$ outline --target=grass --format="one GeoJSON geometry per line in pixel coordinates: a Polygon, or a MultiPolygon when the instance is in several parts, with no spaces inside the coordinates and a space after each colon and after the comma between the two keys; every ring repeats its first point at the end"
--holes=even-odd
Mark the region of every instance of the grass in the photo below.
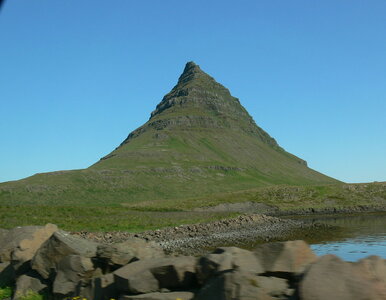
{"type": "Polygon", "coordinates": [[[36,225],[42,225],[48,223],[53,223],[59,226],[59,228],[70,231],[78,231],[82,230],[95,231],[121,231],[138,232],[150,229],[154,229],[185,224],[198,223],[207,222],[223,218],[234,217],[235,213],[215,213],[197,212],[193,213],[187,212],[160,212],[144,211],[146,212],[133,211],[124,207],[105,207],[97,206],[93,207],[83,206],[70,207],[66,206],[56,206],[39,205],[35,206],[0,206],[0,228],[12,228],[17,226],[36,225]]]}
{"type": "Polygon", "coordinates": [[[92,231],[121,231],[138,232],[151,229],[176,226],[183,224],[187,224],[208,222],[220,219],[234,217],[238,213],[224,212],[192,211],[196,208],[215,206],[221,203],[234,203],[250,201],[274,206],[284,210],[333,207],[340,208],[362,205],[381,205],[386,203],[386,183],[373,183],[369,184],[306,186],[276,186],[264,187],[235,192],[213,194],[209,196],[184,199],[155,200],[124,203],[107,203],[96,205],[73,202],[67,205],[55,203],[29,204],[16,204],[0,205],[0,228],[12,228],[17,226],[34,225],[43,225],[47,223],[54,223],[64,230],[75,231],[85,230],[92,231]]]}
{"type": "Polygon", "coordinates": [[[231,96],[228,90],[202,71],[198,71],[194,80],[182,82],[169,94],[176,103],[172,106],[158,112],[119,147],[103,159],[86,169],[38,174],[19,181],[0,183],[0,205],[65,205],[118,206],[122,203],[131,204],[149,201],[177,201],[203,197],[208,198],[212,195],[252,189],[272,185],[308,185],[338,183],[338,181],[306,167],[299,158],[286,152],[263,130],[256,125],[251,117],[235,98],[231,96]],[[187,89],[192,93],[185,97],[179,95],[187,89]]]}
{"type": "Polygon", "coordinates": [[[12,289],[9,287],[4,287],[0,288],[0,300],[6,299],[11,297],[12,295],[12,289]]]}
{"type": "Polygon", "coordinates": [[[23,295],[17,298],[20,300],[43,300],[45,299],[44,295],[41,295],[35,292],[31,291],[27,291],[26,294],[23,295]]]}
{"type": "Polygon", "coordinates": [[[251,117],[236,98],[232,97],[228,90],[195,66],[191,73],[183,75],[175,88],[167,95],[151,119],[137,130],[108,156],[86,169],[39,174],[17,181],[0,183],[0,227],[9,228],[16,226],[52,222],[67,230],[85,230],[102,231],[117,230],[138,231],[190,223],[205,222],[233,215],[229,213],[188,212],[197,207],[214,206],[218,204],[251,201],[273,205],[283,210],[296,208],[357,205],[385,198],[383,191],[365,189],[357,195],[355,191],[348,190],[338,181],[308,168],[301,159],[285,151],[262,129],[256,125],[251,117]]]}
{"type": "Polygon", "coordinates": [[[187,199],[182,199],[178,201],[171,200],[157,201],[144,201],[126,206],[132,209],[145,211],[152,210],[167,210],[171,208],[182,211],[191,210],[198,207],[210,207],[225,203],[253,202],[262,203],[276,207],[282,210],[291,210],[313,208],[324,208],[333,207],[337,208],[352,207],[363,205],[372,205],[374,206],[386,204],[386,183],[370,183],[368,184],[346,184],[311,186],[290,186],[286,185],[270,186],[234,192],[222,193],[214,194],[209,197],[199,197],[187,199]]]}

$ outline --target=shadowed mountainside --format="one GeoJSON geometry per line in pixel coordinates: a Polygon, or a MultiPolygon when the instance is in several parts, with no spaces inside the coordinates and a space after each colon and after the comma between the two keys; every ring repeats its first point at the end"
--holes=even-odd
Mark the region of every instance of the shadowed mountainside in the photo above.
{"type": "Polygon", "coordinates": [[[287,152],[266,132],[258,126],[237,99],[224,87],[203,71],[194,62],[188,62],[175,87],[165,96],[152,113],[149,121],[131,133],[118,148],[87,169],[38,174],[22,180],[0,184],[0,204],[32,204],[37,202],[47,204],[109,204],[132,203],[148,200],[177,199],[206,196],[215,193],[236,191],[277,184],[298,185],[332,184],[339,182],[309,168],[305,161],[287,152]]]}

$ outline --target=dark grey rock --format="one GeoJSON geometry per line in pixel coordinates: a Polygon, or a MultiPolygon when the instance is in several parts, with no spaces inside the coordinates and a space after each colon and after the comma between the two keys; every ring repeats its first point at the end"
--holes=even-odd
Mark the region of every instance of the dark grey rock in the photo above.
{"type": "Polygon", "coordinates": [[[13,300],[23,299],[27,295],[32,292],[37,293],[42,293],[47,290],[48,287],[39,276],[35,276],[27,275],[25,274],[18,277],[16,283],[15,292],[13,298],[13,300]]]}
{"type": "Polygon", "coordinates": [[[379,283],[384,285],[386,288],[386,260],[378,256],[370,256],[360,260],[357,262],[353,263],[353,267],[355,271],[359,273],[368,280],[375,281],[379,282],[379,283]]]}
{"type": "Polygon", "coordinates": [[[164,253],[161,247],[154,242],[147,242],[146,240],[137,238],[129,238],[127,241],[120,243],[113,244],[99,245],[97,251],[97,256],[106,266],[108,271],[113,271],[117,268],[137,260],[141,260],[164,257],[164,253]]]}
{"type": "Polygon", "coordinates": [[[78,255],[90,258],[96,256],[97,248],[97,244],[93,242],[71,235],[63,231],[58,231],[53,234],[40,248],[36,253],[31,263],[33,269],[37,271],[45,279],[55,275],[58,263],[65,257],[69,255],[78,255]]]}
{"type": "Polygon", "coordinates": [[[90,298],[96,300],[112,299],[116,299],[118,296],[117,290],[115,286],[114,279],[114,275],[111,273],[100,277],[96,278],[93,279],[93,292],[94,290],[93,297],[90,298]]]}
{"type": "Polygon", "coordinates": [[[177,288],[181,289],[194,286],[196,284],[195,267],[196,261],[195,257],[185,256],[179,257],[172,257],[138,261],[129,264],[115,271],[114,274],[115,282],[119,290],[123,292],[138,293],[148,293],[158,291],[162,288],[172,289],[177,288]]]}
{"type": "Polygon", "coordinates": [[[57,274],[54,281],[53,286],[53,293],[65,296],[78,296],[75,293],[76,288],[81,280],[87,278],[91,278],[92,274],[94,270],[93,264],[90,258],[83,257],[78,255],[70,255],[65,257],[58,263],[57,268],[57,274]]]}
{"type": "Polygon", "coordinates": [[[346,300],[377,300],[386,299],[386,286],[379,281],[366,279],[366,274],[359,272],[353,264],[343,261],[335,255],[326,255],[321,257],[313,264],[309,268],[306,272],[303,279],[300,283],[299,290],[299,295],[301,300],[329,300],[333,299],[346,300]]]}
{"type": "Polygon", "coordinates": [[[154,293],[142,294],[140,295],[122,296],[118,299],[121,300],[177,300],[175,299],[182,300],[190,300],[194,298],[194,294],[190,292],[172,292],[164,293],[156,292],[154,293]]]}
{"type": "Polygon", "coordinates": [[[82,298],[90,299],[95,300],[105,300],[118,299],[119,293],[115,286],[113,273],[102,275],[91,279],[86,282],[79,282],[76,289],[76,295],[82,298]]]}
{"type": "Polygon", "coordinates": [[[46,240],[50,238],[55,231],[57,231],[57,226],[52,224],[48,224],[44,226],[31,226],[17,227],[10,230],[2,233],[3,237],[0,241],[0,262],[13,261],[13,265],[15,269],[32,259],[36,252],[46,240]]]}
{"type": "Polygon", "coordinates": [[[303,272],[308,265],[316,261],[317,257],[312,251],[306,242],[299,240],[293,241],[271,243],[263,244],[257,247],[254,252],[257,257],[262,264],[266,272],[278,272],[299,274],[303,272]]]}
{"type": "Polygon", "coordinates": [[[5,263],[0,263],[0,287],[10,286],[14,284],[16,273],[15,275],[15,271],[10,262],[3,262],[5,263]]]}
{"type": "Polygon", "coordinates": [[[289,293],[288,288],[289,290],[289,285],[287,280],[282,278],[275,277],[257,276],[257,282],[258,286],[262,288],[271,296],[279,297],[287,295],[289,293]]]}
{"type": "Polygon", "coordinates": [[[264,288],[259,286],[259,279],[256,275],[246,272],[233,271],[229,272],[226,272],[216,277],[211,278],[197,293],[194,299],[197,300],[231,300],[235,299],[240,300],[271,300],[275,299],[268,295],[264,288]]]}
{"type": "Polygon", "coordinates": [[[231,270],[236,269],[245,272],[255,273],[256,274],[265,272],[260,262],[252,252],[242,249],[235,247],[222,247],[218,248],[212,253],[200,258],[197,267],[197,276],[201,284],[203,283],[211,277],[216,275],[222,272],[231,270]]]}
{"type": "Polygon", "coordinates": [[[119,269],[114,272],[114,281],[118,291],[136,294],[147,293],[158,291],[160,287],[157,280],[150,271],[150,267],[153,265],[152,262],[142,261],[138,261],[125,266],[119,269]]]}

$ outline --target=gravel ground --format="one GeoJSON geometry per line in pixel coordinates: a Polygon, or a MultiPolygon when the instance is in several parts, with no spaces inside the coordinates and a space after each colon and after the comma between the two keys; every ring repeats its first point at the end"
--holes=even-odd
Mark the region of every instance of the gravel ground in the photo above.
{"type": "Polygon", "coordinates": [[[301,230],[318,229],[319,226],[327,227],[319,224],[306,224],[302,221],[285,219],[258,214],[249,214],[230,219],[223,220],[202,224],[183,225],[176,227],[139,233],[117,232],[94,233],[85,231],[72,233],[87,239],[90,239],[100,243],[111,243],[122,242],[131,237],[136,237],[159,243],[164,249],[166,253],[170,253],[189,255],[199,255],[204,253],[213,248],[221,246],[246,246],[258,241],[284,240],[290,238],[295,230],[301,230]]]}

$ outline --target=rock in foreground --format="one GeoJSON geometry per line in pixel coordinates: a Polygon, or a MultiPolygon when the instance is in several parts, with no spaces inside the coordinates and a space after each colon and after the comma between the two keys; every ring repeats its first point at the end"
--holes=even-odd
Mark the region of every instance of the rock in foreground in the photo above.
{"type": "Polygon", "coordinates": [[[0,284],[12,286],[14,291],[12,299],[16,300],[31,292],[48,294],[50,300],[61,300],[73,297],[85,298],[89,300],[131,299],[146,300],[271,300],[275,299],[308,300],[332,300],[337,299],[386,300],[386,261],[380,257],[372,256],[355,263],[346,262],[333,255],[317,257],[304,241],[295,241],[264,244],[251,251],[233,247],[222,247],[200,257],[186,256],[166,256],[157,243],[138,239],[130,239],[123,243],[107,245],[88,241],[61,231],[50,226],[33,228],[38,234],[29,234],[31,227],[17,228],[17,232],[27,232],[21,236],[15,234],[15,240],[10,240],[9,232],[15,232],[11,230],[0,238],[0,249],[5,249],[0,268],[0,284]],[[20,240],[25,245],[34,245],[27,249],[20,249],[20,240]],[[38,240],[40,244],[30,242],[41,236],[38,240]],[[27,255],[18,255],[24,250],[27,255]],[[48,227],[56,230],[47,231],[48,227]],[[11,257],[19,257],[12,261],[11,257]],[[19,268],[22,261],[23,268],[19,268]]]}

